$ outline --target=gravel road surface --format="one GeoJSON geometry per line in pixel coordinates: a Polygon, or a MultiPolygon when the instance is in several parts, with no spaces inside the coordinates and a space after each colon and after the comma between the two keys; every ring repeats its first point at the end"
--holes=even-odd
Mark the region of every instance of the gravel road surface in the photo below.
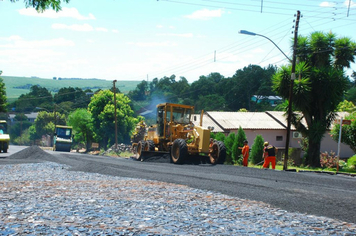
{"type": "Polygon", "coordinates": [[[355,204],[354,205],[356,181],[354,177],[322,175],[313,173],[296,173],[229,166],[193,165],[175,165],[167,163],[148,162],[144,163],[125,159],[74,154],[44,152],[35,145],[6,158],[0,158],[0,235],[356,235],[355,204]]]}

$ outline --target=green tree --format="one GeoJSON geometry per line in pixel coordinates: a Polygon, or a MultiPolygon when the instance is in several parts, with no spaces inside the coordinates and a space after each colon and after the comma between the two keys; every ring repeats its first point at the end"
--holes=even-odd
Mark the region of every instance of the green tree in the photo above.
{"type": "MultiPolygon", "coordinates": [[[[345,117],[346,120],[351,120],[351,124],[350,125],[344,124],[342,125],[341,142],[346,144],[349,145],[352,150],[356,153],[356,112],[354,112],[348,116],[345,117]]],[[[340,124],[336,124],[333,128],[330,133],[333,140],[335,140],[337,143],[339,139],[340,125],[340,124]]]]}
{"type": "Polygon", "coordinates": [[[253,164],[257,164],[263,161],[263,157],[264,141],[263,137],[261,135],[257,135],[254,141],[253,145],[251,149],[251,161],[253,164]]]}
{"type": "Polygon", "coordinates": [[[217,133],[216,134],[214,139],[216,139],[216,140],[224,142],[226,137],[225,136],[223,133],[219,132],[217,133]]]}
{"type": "Polygon", "coordinates": [[[42,135],[49,135],[53,138],[54,133],[55,129],[55,125],[66,125],[66,122],[65,115],[58,112],[57,111],[55,115],[53,111],[51,112],[42,111],[38,113],[37,118],[36,118],[34,123],[30,128],[30,134],[31,140],[40,139],[41,139],[42,135]]]}
{"type": "MultiPolygon", "coordinates": [[[[3,81],[4,80],[0,77],[0,112],[7,112],[7,100],[5,84],[3,81]]],[[[0,71],[0,75],[1,75],[2,71],[0,71]]]]}
{"type": "Polygon", "coordinates": [[[232,157],[233,161],[235,164],[241,162],[242,160],[242,154],[241,156],[242,150],[238,148],[241,147],[243,147],[243,141],[247,139],[244,131],[240,126],[237,133],[235,141],[232,148],[232,157]]]}
{"type": "Polygon", "coordinates": [[[345,96],[346,100],[353,102],[355,105],[356,103],[356,87],[351,87],[353,88],[350,88],[347,92],[345,96]]]}
{"type": "Polygon", "coordinates": [[[337,105],[336,111],[341,112],[345,111],[346,112],[351,112],[356,111],[356,107],[353,103],[353,102],[345,100],[341,102],[337,105]]]}
{"type": "MultiPolygon", "coordinates": [[[[24,0],[26,8],[31,7],[35,8],[38,12],[42,12],[47,9],[51,8],[56,11],[62,10],[61,9],[61,2],[66,3],[68,3],[70,0],[31,0],[24,0]]],[[[15,2],[19,0],[10,0],[11,2],[15,2]]]]}
{"type": "MultiPolygon", "coordinates": [[[[100,140],[103,146],[112,146],[115,142],[115,119],[114,94],[109,90],[102,90],[97,93],[93,96],[91,101],[88,106],[88,110],[91,114],[93,119],[94,139],[98,141],[100,140]]],[[[116,103],[117,119],[118,141],[119,142],[129,143],[130,141],[131,132],[132,132],[138,122],[138,119],[133,117],[134,113],[130,106],[130,100],[125,94],[119,93],[121,94],[116,94],[116,103]]]]}
{"type": "MultiPolygon", "coordinates": [[[[9,133],[12,140],[17,138],[21,136],[25,130],[26,130],[32,125],[30,121],[29,123],[27,116],[22,113],[18,113],[20,114],[16,114],[15,118],[14,118],[17,122],[13,125],[11,126],[10,131],[9,133]]],[[[14,142],[16,144],[20,144],[15,142],[14,142]]]]}
{"type": "Polygon", "coordinates": [[[30,92],[26,94],[22,94],[14,104],[14,106],[18,112],[31,112],[35,110],[37,106],[38,107],[49,110],[53,110],[53,98],[51,94],[46,88],[36,85],[35,85],[30,88],[30,92]]]}
{"type": "Polygon", "coordinates": [[[224,143],[226,148],[227,157],[226,159],[226,163],[233,164],[232,161],[232,149],[235,142],[236,136],[236,134],[234,133],[230,133],[225,139],[224,143]]]}
{"type": "MultiPolygon", "coordinates": [[[[335,35],[331,33],[314,32],[308,37],[299,36],[298,40],[297,53],[300,62],[297,66],[296,70],[297,78],[294,83],[292,103],[294,110],[301,112],[292,114],[292,122],[299,131],[309,138],[309,146],[305,158],[306,164],[316,167],[320,166],[320,149],[321,141],[326,131],[329,127],[335,116],[334,112],[337,106],[343,99],[343,95],[347,88],[347,84],[348,80],[344,74],[343,67],[350,67],[350,62],[354,62],[356,44],[344,38],[336,39],[335,35]],[[303,122],[305,119],[306,125],[303,122]]],[[[276,92],[285,99],[289,99],[289,87],[291,83],[291,66],[284,66],[274,75],[273,82],[273,87],[276,92]]]]}
{"type": "Polygon", "coordinates": [[[266,69],[261,67],[257,65],[250,65],[244,68],[236,71],[236,72],[231,79],[223,81],[225,90],[222,94],[227,102],[227,106],[229,110],[235,111],[241,108],[245,108],[249,110],[253,109],[251,99],[253,95],[266,95],[264,96],[274,95],[271,85],[271,79],[275,69],[274,67],[270,66],[266,69]]]}
{"type": "Polygon", "coordinates": [[[92,120],[91,113],[87,110],[83,108],[74,111],[69,114],[68,119],[68,124],[73,127],[74,139],[78,142],[83,142],[86,146],[86,147],[87,152],[90,148],[90,144],[93,139],[92,135],[93,131],[92,120]]]}
{"type": "Polygon", "coordinates": [[[139,101],[145,100],[147,96],[148,86],[148,82],[144,80],[136,86],[135,90],[129,92],[128,95],[129,98],[134,100],[139,101]]]}

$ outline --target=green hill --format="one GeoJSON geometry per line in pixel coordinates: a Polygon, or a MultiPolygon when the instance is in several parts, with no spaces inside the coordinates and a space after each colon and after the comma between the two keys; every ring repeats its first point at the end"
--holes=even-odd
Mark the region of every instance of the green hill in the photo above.
{"type": "MultiPolygon", "coordinates": [[[[38,78],[21,77],[5,76],[1,76],[3,79],[6,87],[6,91],[8,99],[8,102],[12,101],[18,98],[21,94],[25,94],[30,92],[30,86],[37,85],[47,88],[50,92],[55,93],[61,88],[66,87],[78,87],[84,90],[90,89],[94,92],[99,89],[110,89],[113,85],[112,81],[96,79],[66,79],[58,80],[38,78]]],[[[142,81],[117,81],[116,85],[120,90],[121,92],[126,93],[136,88],[137,84],[142,81]]]]}

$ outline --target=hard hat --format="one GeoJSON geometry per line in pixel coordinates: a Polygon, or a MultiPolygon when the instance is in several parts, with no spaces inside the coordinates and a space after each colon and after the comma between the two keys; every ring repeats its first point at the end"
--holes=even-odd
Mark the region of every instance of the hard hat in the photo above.
{"type": "Polygon", "coordinates": [[[264,146],[268,146],[269,144],[269,142],[264,142],[264,146]]]}

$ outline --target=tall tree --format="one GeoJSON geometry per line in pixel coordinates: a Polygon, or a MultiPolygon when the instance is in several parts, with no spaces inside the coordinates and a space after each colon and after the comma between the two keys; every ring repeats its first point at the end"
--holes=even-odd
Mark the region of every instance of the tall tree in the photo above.
{"type": "Polygon", "coordinates": [[[66,125],[66,122],[65,115],[61,114],[62,113],[56,112],[57,113],[51,112],[42,111],[38,113],[37,118],[36,118],[34,123],[30,128],[30,135],[32,140],[39,139],[44,135],[49,135],[53,137],[55,129],[55,125],[66,125]]]}
{"type": "Polygon", "coordinates": [[[253,164],[257,164],[262,162],[263,160],[264,139],[263,139],[262,135],[257,135],[254,141],[251,151],[251,161],[253,164]]]}
{"type": "Polygon", "coordinates": [[[250,65],[241,69],[237,70],[233,77],[229,80],[224,81],[225,90],[223,94],[227,102],[227,106],[230,110],[235,111],[239,110],[241,108],[246,108],[247,110],[251,110],[251,99],[253,95],[273,95],[274,93],[269,85],[271,84],[271,80],[275,67],[270,66],[266,69],[261,67],[257,65],[250,65]]]}
{"type": "MultiPolygon", "coordinates": [[[[62,10],[61,9],[61,2],[66,3],[68,3],[70,0],[31,0],[24,0],[26,7],[31,7],[35,8],[38,12],[42,12],[47,9],[51,8],[56,11],[62,10]]],[[[9,1],[14,2],[18,1],[20,0],[11,0],[9,1]]]]}
{"type": "MultiPolygon", "coordinates": [[[[297,75],[293,89],[292,103],[295,110],[301,113],[293,113],[292,122],[298,130],[308,137],[309,145],[305,158],[307,165],[316,166],[320,166],[320,149],[321,141],[326,131],[335,117],[335,110],[337,106],[343,99],[343,95],[347,88],[347,84],[348,80],[344,74],[343,67],[349,67],[351,62],[354,62],[354,58],[356,51],[356,44],[346,38],[337,39],[335,35],[331,33],[314,32],[308,37],[300,36],[298,39],[297,54],[300,62],[296,69],[297,75]],[[303,122],[305,119],[306,125],[303,122]]],[[[274,75],[273,84],[275,91],[281,95],[284,99],[289,99],[289,89],[291,74],[291,66],[284,66],[274,75]]]]}
{"type": "Polygon", "coordinates": [[[226,149],[227,156],[226,161],[229,164],[233,164],[232,159],[232,149],[235,142],[236,136],[236,134],[235,133],[231,133],[225,138],[224,142],[226,149]]]}
{"type": "Polygon", "coordinates": [[[68,124],[72,126],[75,135],[74,138],[77,142],[84,142],[86,146],[86,151],[88,151],[90,147],[90,143],[93,139],[92,135],[93,131],[92,126],[92,120],[91,113],[86,109],[82,108],[74,111],[69,114],[68,119],[68,124]]]}
{"type": "MultiPolygon", "coordinates": [[[[7,112],[7,101],[6,92],[5,83],[4,83],[2,78],[0,77],[0,112],[7,112]]],[[[1,75],[2,71],[0,71],[0,75],[1,75]]]]}
{"type": "MultiPolygon", "coordinates": [[[[91,101],[88,106],[88,110],[91,114],[93,119],[94,138],[99,141],[99,139],[104,146],[112,146],[115,142],[115,117],[114,94],[109,90],[102,90],[97,93],[93,96],[91,101]]],[[[133,112],[130,106],[130,99],[122,93],[116,95],[117,128],[118,132],[118,142],[130,143],[131,132],[132,132],[138,122],[138,119],[133,117],[133,112]]]]}
{"type": "Polygon", "coordinates": [[[16,111],[23,112],[29,112],[33,111],[38,107],[49,110],[53,110],[53,98],[51,93],[44,87],[38,86],[39,85],[35,85],[30,88],[30,92],[26,94],[22,94],[19,98],[14,104],[15,108],[16,106],[16,111]]]}
{"type": "Polygon", "coordinates": [[[244,131],[241,126],[240,126],[237,132],[237,133],[234,144],[233,143],[232,150],[232,157],[233,161],[235,164],[240,163],[238,164],[242,163],[242,150],[238,148],[241,147],[243,147],[243,141],[247,139],[244,131]]]}

